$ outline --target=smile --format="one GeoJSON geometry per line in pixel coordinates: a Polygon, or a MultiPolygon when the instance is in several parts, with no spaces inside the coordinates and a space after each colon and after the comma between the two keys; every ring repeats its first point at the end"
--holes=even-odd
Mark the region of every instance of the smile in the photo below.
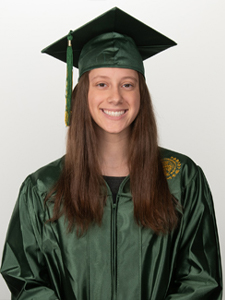
{"type": "Polygon", "coordinates": [[[101,110],[106,114],[110,116],[117,116],[115,117],[123,115],[126,111],[126,110],[117,111],[103,110],[105,109],[101,110]]]}

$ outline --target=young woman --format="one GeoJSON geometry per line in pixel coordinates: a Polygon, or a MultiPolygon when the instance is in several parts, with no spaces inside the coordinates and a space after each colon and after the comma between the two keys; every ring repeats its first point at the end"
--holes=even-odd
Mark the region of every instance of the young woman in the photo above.
{"type": "MultiPolygon", "coordinates": [[[[11,220],[5,246],[1,271],[12,293],[13,299],[57,299],[101,300],[109,299],[128,300],[193,299],[216,300],[222,297],[220,257],[217,232],[212,200],[208,185],[201,169],[190,159],[184,155],[160,148],[157,143],[157,130],[149,93],[144,79],[143,54],[138,43],[122,32],[106,28],[105,32],[87,38],[78,56],[80,76],[79,81],[73,92],[71,106],[69,110],[69,125],[66,156],[46,166],[27,177],[21,188],[20,194],[11,220]]],[[[115,8],[91,22],[101,22],[113,15],[117,22],[127,20],[127,28],[137,21],[115,8]]],[[[88,23],[82,30],[87,30],[88,23]]],[[[61,39],[57,44],[63,44],[61,39]]],[[[76,36],[76,31],[71,35],[76,36]]]]}

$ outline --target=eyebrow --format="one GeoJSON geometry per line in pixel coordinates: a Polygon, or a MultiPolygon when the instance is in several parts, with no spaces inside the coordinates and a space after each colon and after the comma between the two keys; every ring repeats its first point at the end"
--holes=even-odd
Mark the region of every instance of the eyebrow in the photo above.
{"type": "MultiPolygon", "coordinates": [[[[110,77],[102,75],[97,75],[94,77],[90,79],[93,80],[94,80],[98,78],[101,79],[109,79],[110,77]]],[[[121,80],[128,79],[134,80],[136,83],[138,81],[135,77],[131,76],[125,76],[121,78],[121,80]]]]}

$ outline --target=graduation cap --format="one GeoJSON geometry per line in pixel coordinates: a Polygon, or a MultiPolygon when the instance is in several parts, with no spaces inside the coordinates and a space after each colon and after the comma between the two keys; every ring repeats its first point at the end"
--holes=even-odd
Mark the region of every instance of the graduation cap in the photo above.
{"type": "Polygon", "coordinates": [[[64,37],[42,50],[42,53],[46,53],[62,61],[67,63],[67,80],[66,103],[66,124],[69,125],[70,119],[70,112],[72,88],[72,70],[73,66],[79,69],[79,78],[85,72],[96,68],[105,67],[130,68],[136,70],[144,75],[144,71],[143,60],[144,60],[176,44],[175,42],[123,11],[116,7],[108,11],[82,26],[74,31],[70,31],[68,35],[64,37]]]}

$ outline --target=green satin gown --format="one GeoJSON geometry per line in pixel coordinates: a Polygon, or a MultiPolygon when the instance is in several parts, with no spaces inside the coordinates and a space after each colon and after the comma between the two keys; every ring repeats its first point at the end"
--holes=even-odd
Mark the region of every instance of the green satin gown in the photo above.
{"type": "Polygon", "coordinates": [[[53,204],[49,204],[47,209],[44,205],[44,199],[46,194],[59,177],[62,167],[63,159],[58,160],[40,169],[28,177],[23,184],[11,220],[7,234],[3,256],[1,271],[12,294],[12,299],[25,300],[173,300],[217,300],[222,299],[222,281],[219,245],[213,205],[210,191],[204,175],[200,168],[186,156],[168,150],[162,149],[163,163],[169,186],[171,192],[181,204],[183,208],[179,227],[170,234],[157,236],[151,229],[142,228],[135,223],[133,216],[133,205],[131,193],[129,176],[125,178],[120,186],[116,203],[112,202],[112,195],[109,189],[101,227],[93,225],[84,236],[78,238],[74,232],[66,233],[67,224],[63,216],[56,223],[45,223],[52,214],[53,204]]]}

